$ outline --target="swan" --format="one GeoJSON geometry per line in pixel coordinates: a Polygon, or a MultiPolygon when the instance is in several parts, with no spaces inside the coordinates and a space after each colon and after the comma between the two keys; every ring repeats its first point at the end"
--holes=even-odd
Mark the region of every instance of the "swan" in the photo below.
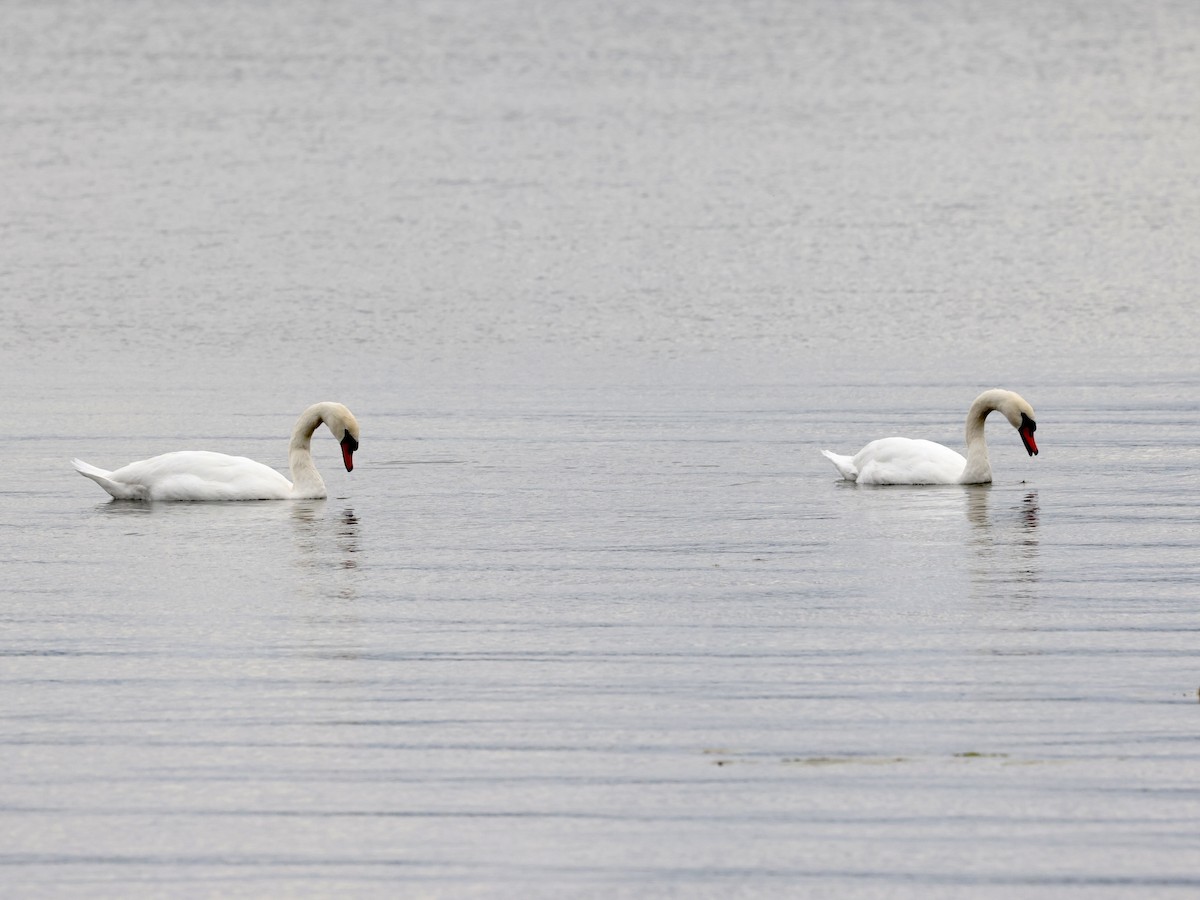
{"type": "Polygon", "coordinates": [[[966,421],[966,457],[947,447],[928,440],[893,437],[872,441],[853,456],[845,456],[822,450],[823,455],[830,459],[845,480],[864,484],[889,485],[946,484],[974,484],[991,483],[992,475],[984,433],[985,418],[994,410],[1000,411],[1019,434],[1029,455],[1036,455],[1038,450],[1034,436],[1036,426],[1034,410],[1020,395],[1007,390],[993,389],[981,393],[971,405],[966,421]]]}
{"type": "Polygon", "coordinates": [[[311,406],[302,412],[294,427],[289,448],[290,481],[274,469],[248,458],[207,451],[176,451],[131,463],[110,473],[76,458],[71,461],[78,473],[94,481],[115,498],[121,500],[221,501],[254,500],[321,499],[327,496],[326,487],[314,464],[310,449],[311,436],[323,422],[339,440],[347,472],[353,469],[353,452],[359,448],[359,425],[350,410],[340,403],[322,402],[311,406]]]}

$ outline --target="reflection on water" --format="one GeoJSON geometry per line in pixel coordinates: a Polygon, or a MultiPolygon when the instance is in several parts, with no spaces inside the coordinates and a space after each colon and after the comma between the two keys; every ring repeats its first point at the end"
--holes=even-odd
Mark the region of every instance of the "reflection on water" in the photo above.
{"type": "Polygon", "coordinates": [[[104,502],[98,503],[95,507],[96,512],[105,515],[129,515],[148,514],[152,512],[155,504],[138,501],[112,499],[104,502]]]}
{"type": "Polygon", "coordinates": [[[357,595],[355,581],[348,577],[358,566],[357,555],[360,549],[360,520],[353,508],[346,507],[334,516],[329,516],[326,502],[322,500],[308,500],[293,502],[291,514],[293,525],[294,542],[297,552],[294,563],[301,576],[298,581],[298,588],[309,597],[335,596],[341,599],[354,599],[357,595]],[[331,583],[323,574],[332,569],[344,574],[331,583]]]}
{"type": "Polygon", "coordinates": [[[358,552],[359,528],[359,520],[352,508],[347,508],[340,513],[341,526],[338,530],[337,546],[344,555],[341,564],[342,568],[351,569],[357,567],[357,562],[353,555],[358,552]]]}
{"type": "Polygon", "coordinates": [[[1027,493],[1024,498],[1022,508],[1022,516],[1027,527],[1031,531],[1037,528],[1038,522],[1038,492],[1035,490],[1027,493]]]}
{"type": "Polygon", "coordinates": [[[311,531],[313,524],[321,517],[317,514],[324,508],[324,500],[297,500],[292,502],[291,510],[293,521],[301,523],[305,532],[311,531]]]}
{"type": "MultiPolygon", "coordinates": [[[[354,582],[342,576],[332,583],[322,573],[347,573],[357,569],[360,546],[360,517],[349,506],[334,514],[324,499],[276,502],[216,503],[152,503],[114,500],[97,505],[96,512],[105,516],[130,517],[123,520],[129,527],[152,516],[170,530],[164,533],[168,541],[213,545],[218,532],[228,541],[231,528],[237,529],[236,543],[244,547],[266,546],[274,542],[275,536],[283,534],[284,518],[292,522],[292,542],[296,551],[293,561],[294,569],[301,573],[299,588],[307,594],[353,598],[356,590],[354,582]]],[[[130,535],[143,534],[142,528],[125,532],[130,535]]]]}
{"type": "Polygon", "coordinates": [[[1037,529],[1039,518],[1038,491],[1027,491],[1017,506],[993,514],[989,508],[993,488],[990,484],[968,487],[967,515],[972,528],[970,541],[972,553],[971,575],[973,596],[982,599],[1011,599],[1026,605],[1034,600],[1040,573],[1037,529]]]}
{"type": "Polygon", "coordinates": [[[988,515],[990,484],[972,485],[965,488],[968,498],[968,518],[972,525],[977,529],[990,527],[990,520],[988,515]]]}

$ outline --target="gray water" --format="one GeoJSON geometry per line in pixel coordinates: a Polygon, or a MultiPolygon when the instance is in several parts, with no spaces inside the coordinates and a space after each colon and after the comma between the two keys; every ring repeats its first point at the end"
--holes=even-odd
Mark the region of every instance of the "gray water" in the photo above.
{"type": "Polygon", "coordinates": [[[1023,897],[1192,896],[1200,886],[1199,480],[1196,291],[1200,276],[1200,8],[1191,3],[693,2],[168,3],[13,2],[0,7],[0,358],[7,476],[0,484],[0,892],[14,896],[620,896],[1023,897]],[[313,442],[331,497],[295,503],[115,504],[68,466],[73,455],[107,468],[172,449],[223,449],[285,468],[287,432],[301,408],[327,398],[348,404],[364,429],[355,472],[346,476],[328,434],[313,442]],[[819,448],[847,451],[898,432],[959,446],[969,401],[993,385],[1020,391],[1038,410],[1040,457],[1029,458],[1003,420],[991,422],[992,487],[868,489],[840,483],[819,448]]]}

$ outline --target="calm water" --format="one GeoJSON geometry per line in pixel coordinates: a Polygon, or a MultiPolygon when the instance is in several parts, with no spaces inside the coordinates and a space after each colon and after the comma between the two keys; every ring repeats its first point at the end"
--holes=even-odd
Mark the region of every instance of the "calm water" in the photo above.
{"type": "Polygon", "coordinates": [[[0,881],[13,896],[571,896],[1080,897],[1193,895],[1200,886],[1200,511],[1196,234],[1200,234],[1200,9],[1189,3],[657,3],[651,6],[519,3],[174,3],[12,3],[0,10],[0,349],[9,475],[0,486],[0,881]],[[320,398],[346,402],[364,426],[357,470],[348,477],[327,434],[313,445],[332,495],[321,503],[115,504],[68,466],[75,454],[104,467],[187,446],[243,453],[282,468],[295,414],[320,398]],[[1038,410],[1040,457],[1030,459],[1002,420],[991,423],[992,487],[867,489],[840,483],[819,448],[853,451],[871,438],[902,432],[960,446],[967,404],[992,385],[1020,391],[1038,410]]]}

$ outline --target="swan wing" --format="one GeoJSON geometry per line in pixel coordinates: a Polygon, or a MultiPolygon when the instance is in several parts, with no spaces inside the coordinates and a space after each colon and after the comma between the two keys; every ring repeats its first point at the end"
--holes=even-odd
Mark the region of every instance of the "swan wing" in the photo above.
{"type": "Polygon", "coordinates": [[[967,460],[962,455],[943,445],[928,440],[892,437],[874,441],[868,444],[853,457],[852,464],[858,473],[856,481],[861,484],[894,485],[942,484],[957,483],[965,470],[967,460]]]}
{"type": "Polygon", "coordinates": [[[207,451],[176,451],[129,464],[108,474],[108,480],[145,495],[133,499],[198,501],[287,499],[291,494],[292,484],[276,470],[250,459],[207,451]]]}

